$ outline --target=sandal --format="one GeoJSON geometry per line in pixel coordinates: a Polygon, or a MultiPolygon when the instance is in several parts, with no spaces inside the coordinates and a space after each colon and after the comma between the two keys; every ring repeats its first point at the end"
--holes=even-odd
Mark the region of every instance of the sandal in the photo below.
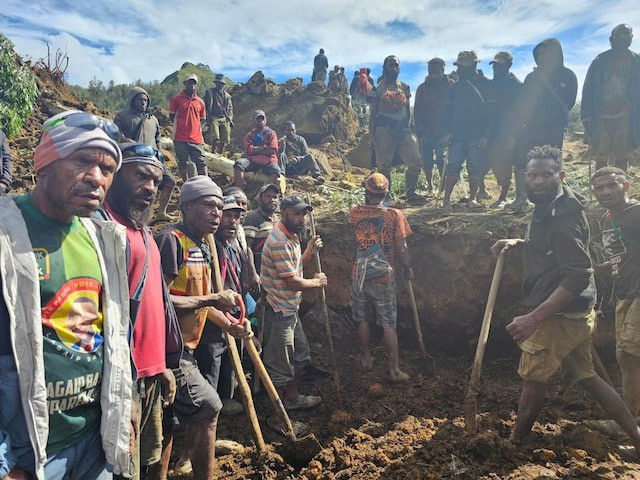
{"type": "Polygon", "coordinates": [[[321,397],[312,395],[305,395],[299,394],[297,397],[295,402],[291,404],[284,401],[284,405],[287,410],[303,410],[313,408],[321,402],[321,397]]]}
{"type": "MultiPolygon", "coordinates": [[[[283,422],[276,416],[272,416],[267,418],[267,426],[273,431],[285,437],[290,437],[289,432],[283,422]]],[[[306,423],[292,420],[292,428],[295,436],[298,437],[304,435],[310,431],[310,427],[306,423]]]]}

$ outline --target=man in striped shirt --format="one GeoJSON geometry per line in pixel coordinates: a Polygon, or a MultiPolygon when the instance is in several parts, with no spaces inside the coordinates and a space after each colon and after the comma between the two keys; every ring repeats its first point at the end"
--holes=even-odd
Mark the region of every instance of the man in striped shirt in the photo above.
{"type": "MultiPolygon", "coordinates": [[[[273,228],[264,245],[262,253],[261,279],[266,295],[264,363],[274,384],[279,391],[288,410],[306,409],[314,407],[322,400],[319,396],[303,395],[298,392],[298,384],[304,367],[310,363],[310,350],[298,314],[299,306],[303,290],[327,286],[327,277],[322,273],[316,273],[313,278],[305,279],[303,275],[303,263],[311,259],[314,254],[314,249],[322,249],[322,241],[318,235],[312,236],[302,253],[298,234],[305,226],[305,217],[312,208],[298,194],[283,199],[280,205],[281,219],[273,228]]],[[[270,419],[269,425],[278,431],[282,428],[276,419],[270,419]]],[[[298,424],[304,430],[306,426],[298,424]]]]}

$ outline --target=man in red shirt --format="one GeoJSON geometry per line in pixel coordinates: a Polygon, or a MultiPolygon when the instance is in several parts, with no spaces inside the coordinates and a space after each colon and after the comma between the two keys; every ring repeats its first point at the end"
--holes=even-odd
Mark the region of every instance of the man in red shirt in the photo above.
{"type": "Polygon", "coordinates": [[[248,158],[241,158],[236,161],[234,165],[234,186],[244,189],[246,182],[244,177],[246,172],[255,172],[260,171],[268,177],[265,184],[275,184],[281,173],[278,163],[278,140],[276,132],[265,125],[267,124],[265,111],[259,110],[254,111],[254,128],[245,135],[244,139],[245,153],[248,158]]]}
{"type": "Polygon", "coordinates": [[[184,90],[177,95],[171,98],[169,105],[170,119],[173,123],[173,134],[174,146],[180,174],[184,182],[188,178],[187,171],[187,164],[189,160],[195,164],[198,175],[207,175],[207,170],[202,146],[204,142],[202,131],[202,125],[206,119],[206,110],[205,103],[196,93],[198,79],[195,74],[188,74],[184,81],[184,90]]]}
{"type": "Polygon", "coordinates": [[[177,319],[163,282],[159,250],[147,226],[164,169],[155,149],[149,145],[130,143],[121,145],[124,160],[122,168],[117,172],[111,189],[107,195],[104,210],[108,218],[126,227],[128,270],[131,321],[133,326],[132,355],[137,374],[134,392],[133,424],[136,435],[136,447],[134,453],[134,479],[139,479],[141,467],[153,466],[149,472],[149,478],[156,478],[162,451],[162,412],[163,400],[172,404],[176,389],[175,380],[171,368],[178,368],[182,342],[177,319]]]}

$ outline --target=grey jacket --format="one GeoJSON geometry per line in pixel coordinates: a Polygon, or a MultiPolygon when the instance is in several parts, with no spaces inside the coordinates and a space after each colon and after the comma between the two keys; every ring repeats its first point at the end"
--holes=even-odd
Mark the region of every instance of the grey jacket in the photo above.
{"type": "MultiPolygon", "coordinates": [[[[12,197],[0,198],[0,274],[2,278],[2,294],[8,308],[11,325],[11,341],[20,383],[20,396],[28,433],[35,456],[36,473],[38,480],[44,480],[44,465],[47,459],[46,450],[49,423],[44,368],[40,296],[37,265],[23,217],[12,197]]],[[[102,417],[100,431],[106,459],[116,474],[130,475],[131,465],[129,450],[132,389],[132,377],[128,338],[129,324],[129,295],[126,275],[124,227],[112,222],[102,222],[81,218],[96,248],[103,278],[104,332],[104,357],[101,402],[102,417]]]]}

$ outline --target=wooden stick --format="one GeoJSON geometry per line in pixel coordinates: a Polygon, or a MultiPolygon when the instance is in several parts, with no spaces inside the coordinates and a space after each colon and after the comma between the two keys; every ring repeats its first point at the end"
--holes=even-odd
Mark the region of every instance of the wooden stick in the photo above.
{"type": "Polygon", "coordinates": [[[410,280],[407,281],[409,294],[414,320],[418,340],[418,344],[421,354],[426,357],[426,351],[423,339],[423,335],[421,330],[421,326],[420,319],[418,313],[412,281],[410,280]]]}
{"type": "Polygon", "coordinates": [[[487,303],[484,314],[483,320],[476,351],[470,380],[464,404],[465,426],[468,433],[477,433],[476,411],[476,399],[478,391],[481,368],[490,329],[493,310],[495,305],[498,289],[505,261],[506,251],[502,250],[499,254],[492,279],[487,303]]]}

